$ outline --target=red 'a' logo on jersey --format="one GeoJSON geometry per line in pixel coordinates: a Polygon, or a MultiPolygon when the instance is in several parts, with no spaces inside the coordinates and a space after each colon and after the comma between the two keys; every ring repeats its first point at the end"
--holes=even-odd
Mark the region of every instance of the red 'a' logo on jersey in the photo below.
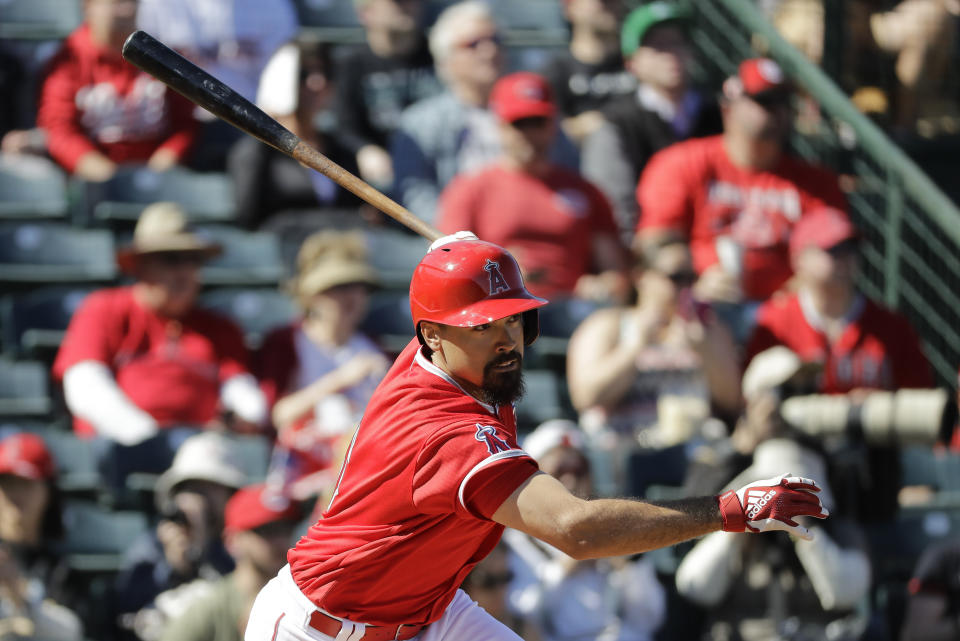
{"type": "Polygon", "coordinates": [[[489,295],[493,295],[511,289],[501,272],[499,263],[488,258],[483,268],[489,273],[489,295]]]}
{"type": "Polygon", "coordinates": [[[475,436],[476,440],[485,443],[491,455],[512,449],[507,442],[497,435],[494,427],[489,425],[484,425],[476,423],[477,432],[475,436]]]}

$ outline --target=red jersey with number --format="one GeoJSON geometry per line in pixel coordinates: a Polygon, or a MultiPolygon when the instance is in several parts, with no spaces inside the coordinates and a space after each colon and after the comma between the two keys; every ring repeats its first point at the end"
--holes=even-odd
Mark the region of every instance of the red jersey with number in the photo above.
{"type": "MultiPolygon", "coordinates": [[[[70,367],[84,361],[95,361],[108,365],[119,387],[133,403],[156,419],[161,427],[181,425],[202,425],[215,418],[219,404],[220,385],[229,378],[247,372],[247,354],[241,331],[229,320],[206,310],[193,309],[186,317],[176,320],[161,316],[137,302],[130,286],[92,292],[73,315],[53,367],[53,375],[60,380],[70,367]]],[[[94,435],[96,430],[88,423],[75,418],[74,430],[83,435],[94,435]]]]}
{"type": "Polygon", "coordinates": [[[782,156],[775,169],[768,171],[755,171],[733,165],[724,147],[723,135],[685,141],[668,147],[653,156],[643,173],[637,187],[637,197],[640,208],[638,230],[665,229],[678,231],[689,239],[695,269],[700,272],[719,262],[716,243],[718,237],[727,236],[742,249],[741,285],[747,299],[766,300],[792,276],[787,238],[802,213],[824,204],[846,210],[846,202],[835,174],[787,155],[782,156]]]}
{"type": "Polygon", "coordinates": [[[374,625],[425,624],[439,619],[467,574],[498,543],[504,527],[489,519],[499,506],[539,468],[517,444],[513,407],[492,407],[479,402],[422,354],[416,339],[405,348],[373,396],[348,451],[333,498],[325,513],[288,554],[292,574],[301,591],[318,607],[335,616],[374,625]]]}
{"type": "Polygon", "coordinates": [[[902,316],[864,298],[858,299],[849,317],[847,327],[833,344],[820,328],[822,324],[811,305],[803,303],[798,293],[773,298],[759,308],[756,326],[747,348],[747,359],[774,345],[784,345],[798,354],[803,360],[823,363],[821,393],[845,393],[857,388],[870,389],[928,388],[934,386],[931,369],[921,350],[918,340],[908,321],[902,316]]]}
{"type": "Polygon", "coordinates": [[[555,166],[542,178],[520,171],[512,171],[499,166],[492,166],[477,173],[456,177],[443,192],[437,226],[446,233],[469,229],[485,240],[506,248],[514,255],[523,272],[525,285],[535,295],[548,298],[572,294],[580,276],[596,271],[597,262],[594,250],[594,238],[601,234],[616,236],[617,228],[609,202],[598,189],[575,173],[555,166]]]}

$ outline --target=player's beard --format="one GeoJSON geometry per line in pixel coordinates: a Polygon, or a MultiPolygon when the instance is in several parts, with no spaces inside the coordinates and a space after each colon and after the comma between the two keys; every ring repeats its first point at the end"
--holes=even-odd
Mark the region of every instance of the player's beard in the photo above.
{"type": "Polygon", "coordinates": [[[522,370],[522,355],[517,350],[512,352],[499,356],[488,363],[484,369],[482,387],[482,400],[491,405],[506,405],[512,403],[521,398],[524,392],[524,384],[522,370]],[[514,359],[518,360],[516,368],[503,372],[495,372],[492,368],[514,359]]]}

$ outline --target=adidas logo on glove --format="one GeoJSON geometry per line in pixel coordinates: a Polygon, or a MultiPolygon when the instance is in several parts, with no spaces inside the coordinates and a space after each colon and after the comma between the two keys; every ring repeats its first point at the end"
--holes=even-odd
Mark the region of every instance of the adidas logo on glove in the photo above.
{"type": "Polygon", "coordinates": [[[767,503],[777,495],[777,490],[771,489],[765,492],[761,489],[747,490],[746,496],[747,510],[747,520],[754,520],[757,515],[767,503]]]}

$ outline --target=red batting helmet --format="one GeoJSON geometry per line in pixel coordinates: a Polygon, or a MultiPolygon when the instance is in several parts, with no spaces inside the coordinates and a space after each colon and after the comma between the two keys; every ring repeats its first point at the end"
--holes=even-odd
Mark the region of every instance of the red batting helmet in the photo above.
{"type": "Polygon", "coordinates": [[[420,321],[430,321],[458,327],[470,327],[487,323],[516,314],[523,314],[525,345],[531,344],[539,334],[539,321],[536,309],[546,304],[546,300],[533,295],[525,288],[517,262],[507,250],[495,244],[479,240],[458,240],[440,246],[428,252],[415,269],[410,285],[410,301],[413,320],[418,338],[422,341],[419,326],[420,321]]]}

